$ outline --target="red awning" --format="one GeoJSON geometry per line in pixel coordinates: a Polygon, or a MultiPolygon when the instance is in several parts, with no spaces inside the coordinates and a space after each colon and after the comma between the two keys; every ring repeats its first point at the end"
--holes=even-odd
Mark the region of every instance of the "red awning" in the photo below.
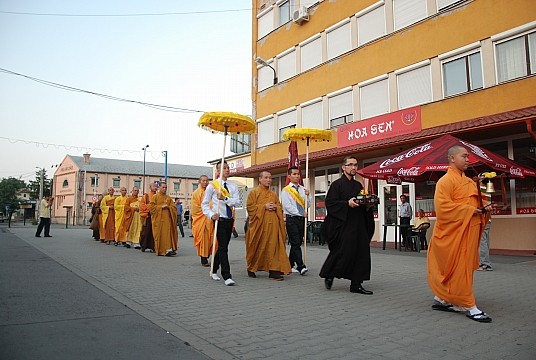
{"type": "Polygon", "coordinates": [[[470,163],[467,175],[472,176],[487,171],[494,171],[512,178],[523,178],[527,176],[536,176],[536,171],[532,169],[521,166],[510,160],[476,145],[449,135],[445,135],[397,154],[359,170],[358,173],[367,178],[386,180],[390,183],[399,184],[403,181],[408,182],[418,182],[428,180],[436,180],[444,174],[449,166],[447,158],[448,149],[456,145],[462,146],[468,150],[470,163]]]}

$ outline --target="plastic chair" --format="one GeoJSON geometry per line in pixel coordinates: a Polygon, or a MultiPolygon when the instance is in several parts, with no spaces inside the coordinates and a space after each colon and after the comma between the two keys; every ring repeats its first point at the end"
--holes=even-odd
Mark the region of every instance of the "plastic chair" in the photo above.
{"type": "Polygon", "coordinates": [[[411,244],[415,243],[415,248],[417,252],[420,252],[421,247],[423,248],[428,246],[426,238],[426,233],[427,231],[430,227],[430,223],[426,222],[421,224],[417,227],[418,228],[412,229],[412,234],[407,238],[410,245],[411,244]]]}

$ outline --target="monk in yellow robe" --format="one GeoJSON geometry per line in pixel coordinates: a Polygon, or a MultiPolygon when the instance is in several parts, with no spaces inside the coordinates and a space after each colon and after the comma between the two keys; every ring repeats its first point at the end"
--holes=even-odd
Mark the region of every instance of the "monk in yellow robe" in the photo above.
{"type": "Polygon", "coordinates": [[[142,225],[141,217],[139,213],[140,200],[138,196],[139,194],[139,190],[137,187],[133,187],[132,191],[131,196],[128,197],[124,208],[125,212],[123,223],[124,230],[126,233],[126,247],[129,248],[133,245],[135,249],[140,249],[140,237],[142,225]]]}
{"type": "Polygon", "coordinates": [[[148,249],[150,252],[154,252],[154,239],[152,229],[152,222],[150,210],[150,202],[157,191],[157,183],[150,183],[150,191],[142,196],[140,203],[139,213],[142,221],[142,230],[140,236],[140,243],[141,251],[144,252],[148,249]]]}
{"type": "Polygon", "coordinates": [[[249,224],[245,239],[247,268],[249,277],[256,277],[255,271],[269,271],[269,278],[278,281],[284,280],[283,274],[290,274],[291,270],[289,259],[286,253],[286,232],[283,214],[282,206],[276,194],[270,190],[272,179],[271,174],[266,171],[262,171],[259,177],[259,186],[252,190],[249,195],[247,201],[247,208],[249,220],[249,224]]]}
{"type": "Polygon", "coordinates": [[[126,230],[123,225],[125,212],[125,205],[128,198],[127,195],[127,190],[125,186],[120,188],[121,195],[115,198],[114,204],[115,220],[115,241],[114,245],[116,246],[120,244],[126,246],[126,230]]]}
{"type": "MultiPolygon", "coordinates": [[[[210,266],[208,259],[212,251],[213,238],[214,234],[214,222],[209,218],[203,214],[202,206],[201,205],[204,197],[205,191],[209,183],[209,179],[206,175],[202,175],[199,179],[199,187],[193,192],[190,205],[191,211],[190,213],[192,217],[192,232],[194,239],[193,243],[197,250],[197,254],[201,260],[201,265],[206,267],[210,266]]],[[[208,205],[212,208],[211,201],[208,205]]]]}
{"type": "Polygon", "coordinates": [[[178,248],[178,233],[176,224],[177,218],[177,209],[171,197],[166,195],[167,189],[167,184],[161,182],[159,192],[154,195],[150,203],[150,210],[152,222],[152,229],[154,240],[154,249],[157,256],[175,256],[178,248]]]}
{"type": "Polygon", "coordinates": [[[108,189],[108,194],[104,196],[101,202],[100,208],[102,213],[102,222],[104,225],[104,241],[109,245],[113,242],[115,242],[115,216],[114,205],[115,199],[113,186],[108,189]]]}
{"type": "Polygon", "coordinates": [[[435,295],[432,308],[436,310],[452,312],[465,312],[470,319],[480,322],[491,322],[491,317],[477,308],[473,290],[473,275],[479,264],[479,243],[485,223],[484,215],[492,210],[491,206],[483,207],[476,183],[464,175],[469,163],[469,153],[464,147],[454,146],[448,150],[449,170],[437,183],[435,192],[434,201],[437,218],[432,238],[429,246],[427,264],[427,276],[429,285],[435,295]]]}

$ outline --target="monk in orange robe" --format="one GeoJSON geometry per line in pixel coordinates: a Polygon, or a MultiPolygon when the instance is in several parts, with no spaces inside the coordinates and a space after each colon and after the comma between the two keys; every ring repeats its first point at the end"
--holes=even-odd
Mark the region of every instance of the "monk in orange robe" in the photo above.
{"type": "Polygon", "coordinates": [[[115,216],[114,205],[115,199],[114,192],[114,188],[110,187],[108,190],[108,194],[102,199],[100,207],[102,212],[102,219],[104,226],[104,241],[109,245],[115,241],[115,216]]]}
{"type": "Polygon", "coordinates": [[[252,277],[256,277],[255,271],[269,271],[269,278],[278,281],[284,280],[283,274],[290,274],[291,270],[289,259],[286,253],[286,231],[283,216],[282,206],[276,194],[270,190],[272,179],[271,174],[264,170],[259,177],[259,186],[252,190],[249,195],[247,201],[247,208],[249,220],[249,224],[245,239],[248,276],[252,277]]]}
{"type": "Polygon", "coordinates": [[[152,198],[156,193],[157,189],[157,183],[150,183],[150,191],[142,196],[140,205],[139,212],[142,222],[142,230],[140,236],[140,247],[142,252],[144,252],[148,249],[152,252],[154,252],[154,239],[152,231],[152,221],[150,211],[150,202],[152,198]]]}
{"type": "Polygon", "coordinates": [[[152,222],[152,227],[154,242],[155,252],[157,256],[175,256],[178,248],[178,233],[176,224],[177,218],[177,209],[171,197],[166,195],[167,189],[167,184],[161,182],[159,192],[152,197],[150,204],[150,210],[152,222]]]}
{"type": "Polygon", "coordinates": [[[491,317],[477,308],[473,290],[473,275],[479,264],[479,243],[485,223],[485,213],[489,213],[492,209],[490,205],[483,208],[476,183],[464,175],[469,163],[469,153],[464,147],[454,146],[448,150],[449,169],[446,174],[437,182],[434,199],[437,219],[428,252],[427,271],[428,283],[435,295],[432,309],[451,312],[467,312],[467,317],[479,322],[491,322],[491,317]]]}
{"type": "Polygon", "coordinates": [[[126,235],[126,247],[129,248],[133,245],[135,249],[140,249],[140,237],[142,226],[141,218],[139,214],[139,210],[140,200],[138,196],[139,190],[137,187],[133,187],[131,194],[127,199],[125,205],[124,212],[125,210],[124,219],[122,225],[126,235]]]}
{"type": "MultiPolygon", "coordinates": [[[[193,220],[192,225],[192,233],[194,237],[193,243],[197,250],[197,255],[200,257],[202,266],[209,266],[208,258],[212,252],[212,248],[214,232],[214,223],[211,219],[204,215],[201,205],[204,197],[205,190],[209,183],[209,179],[206,175],[202,175],[199,179],[199,185],[192,195],[190,206],[191,210],[191,215],[193,220]]],[[[211,201],[208,205],[212,208],[211,201]]]]}
{"type": "Polygon", "coordinates": [[[115,198],[114,204],[115,220],[115,241],[114,245],[118,246],[120,244],[126,246],[126,230],[123,225],[125,212],[125,205],[128,198],[127,195],[127,190],[125,186],[120,188],[121,195],[115,198]]]}

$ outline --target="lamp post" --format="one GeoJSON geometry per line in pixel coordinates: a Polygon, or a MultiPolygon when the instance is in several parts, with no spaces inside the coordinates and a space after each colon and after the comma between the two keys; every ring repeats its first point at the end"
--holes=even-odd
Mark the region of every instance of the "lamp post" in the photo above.
{"type": "Polygon", "coordinates": [[[260,64],[260,65],[268,67],[272,69],[274,74],[273,80],[273,84],[276,85],[278,81],[278,80],[275,68],[270,65],[267,61],[259,57],[257,57],[255,61],[256,61],[256,63],[260,64]]]}
{"type": "Polygon", "coordinates": [[[144,151],[143,164],[143,171],[142,188],[143,186],[142,195],[146,194],[145,193],[145,186],[146,168],[146,151],[149,146],[150,145],[147,145],[141,149],[144,151]]]}

